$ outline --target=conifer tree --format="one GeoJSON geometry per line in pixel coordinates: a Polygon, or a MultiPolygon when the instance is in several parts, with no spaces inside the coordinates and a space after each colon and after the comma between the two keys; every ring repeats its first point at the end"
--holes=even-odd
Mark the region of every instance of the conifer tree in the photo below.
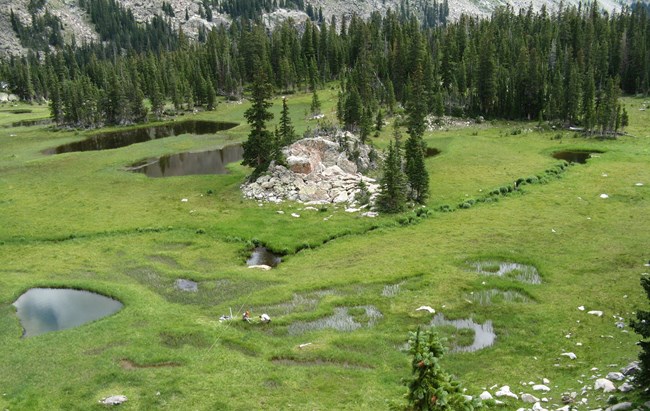
{"type": "Polygon", "coordinates": [[[243,144],[244,151],[242,164],[247,165],[254,168],[253,178],[266,170],[271,160],[271,154],[273,150],[273,134],[266,129],[266,121],[273,119],[273,114],[268,110],[273,104],[269,101],[272,94],[272,86],[267,80],[264,70],[259,70],[251,87],[251,107],[246,110],[244,115],[251,128],[248,138],[243,144]]]}
{"type": "Polygon", "coordinates": [[[343,119],[344,119],[344,125],[347,130],[354,130],[360,125],[362,114],[363,107],[362,106],[361,98],[358,92],[354,86],[351,91],[345,100],[343,119]]]}
{"type": "Polygon", "coordinates": [[[318,94],[315,89],[314,89],[312,93],[312,98],[310,108],[311,115],[314,116],[319,115],[321,112],[321,104],[319,99],[318,94]]]}
{"type": "Polygon", "coordinates": [[[475,403],[464,399],[461,384],[442,368],[440,361],[444,354],[444,349],[436,332],[432,330],[422,331],[419,327],[417,331],[409,333],[409,352],[411,359],[412,376],[408,384],[408,392],[406,396],[408,403],[406,410],[411,411],[471,411],[475,409],[475,403]]]}
{"type": "Polygon", "coordinates": [[[407,122],[409,138],[407,140],[405,146],[405,172],[408,178],[410,189],[410,198],[419,203],[423,204],[428,197],[429,183],[429,178],[424,159],[426,147],[422,138],[425,130],[426,103],[423,97],[424,95],[423,85],[421,79],[422,72],[420,66],[417,67],[410,88],[410,99],[407,105],[407,122]]]}
{"type": "Polygon", "coordinates": [[[292,124],[287,103],[286,97],[282,99],[282,108],[279,127],[278,132],[280,137],[279,139],[279,143],[281,147],[287,146],[294,142],[296,138],[295,130],[292,124]]]}
{"type": "Polygon", "coordinates": [[[390,141],[383,167],[383,173],[380,182],[380,192],[377,201],[378,208],[381,212],[390,213],[398,213],[404,210],[407,197],[407,180],[402,167],[402,160],[400,136],[399,130],[396,126],[394,134],[394,142],[390,141]]]}

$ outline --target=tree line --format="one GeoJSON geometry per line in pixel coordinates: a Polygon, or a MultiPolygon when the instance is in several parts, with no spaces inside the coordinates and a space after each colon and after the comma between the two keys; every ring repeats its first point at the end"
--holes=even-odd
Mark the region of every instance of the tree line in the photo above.
{"type": "MultiPolygon", "coordinates": [[[[229,27],[220,26],[206,33],[204,43],[190,42],[182,31],[173,31],[165,25],[161,32],[170,33],[165,40],[135,42],[134,38],[151,38],[150,34],[119,40],[119,36],[105,43],[66,47],[56,53],[36,52],[21,58],[15,57],[0,64],[0,75],[23,100],[59,99],[63,112],[74,113],[83,100],[95,101],[99,112],[84,121],[74,114],[62,115],[53,109],[53,116],[59,124],[91,126],[114,122],[124,123],[136,120],[113,115],[112,105],[124,106],[126,93],[115,92],[116,99],[107,97],[113,79],[120,81],[121,87],[152,100],[152,113],[160,115],[165,101],[170,101],[177,110],[214,107],[216,94],[239,99],[260,67],[276,91],[284,93],[315,88],[335,79],[341,83],[338,117],[347,128],[368,131],[380,111],[390,115],[409,100],[415,86],[421,86],[426,114],[515,119],[544,119],[581,127],[594,132],[612,132],[621,125],[623,112],[616,101],[621,92],[647,94],[650,87],[650,27],[647,7],[624,7],[620,13],[603,13],[594,2],[590,7],[564,7],[555,12],[500,8],[489,18],[462,16],[456,21],[430,27],[412,12],[388,11],[384,17],[374,12],[368,20],[354,16],[315,23],[308,20],[301,30],[290,19],[269,32],[260,22],[243,18],[235,20],[229,27]],[[72,98],[66,90],[82,84],[83,98],[72,98]]],[[[122,10],[108,26],[144,28],[132,23],[129,12],[122,10]]],[[[114,0],[98,0],[93,7],[114,7],[114,0]]]]}

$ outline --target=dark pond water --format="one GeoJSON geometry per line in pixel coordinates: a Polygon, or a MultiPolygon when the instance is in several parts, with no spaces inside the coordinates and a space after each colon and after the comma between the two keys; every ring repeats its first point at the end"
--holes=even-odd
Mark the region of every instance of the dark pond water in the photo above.
{"type": "Polygon", "coordinates": [[[134,164],[127,169],[130,171],[143,173],[150,177],[163,177],[193,175],[216,174],[224,174],[228,173],[226,166],[228,164],[241,161],[243,157],[243,149],[241,145],[235,145],[227,146],[220,149],[201,152],[189,152],[148,159],[134,164]]]}
{"type": "Polygon", "coordinates": [[[99,294],[81,290],[44,288],[33,288],[20,296],[14,304],[17,310],[17,314],[24,329],[24,337],[34,336],[49,332],[71,328],[108,316],[120,310],[124,306],[120,302],[99,294]]]}
{"type": "Polygon", "coordinates": [[[183,134],[211,134],[232,128],[238,125],[237,123],[223,122],[189,120],[180,122],[120,131],[115,131],[96,134],[84,140],[71,143],[45,150],[44,154],[56,154],[81,151],[89,151],[113,149],[151,140],[175,136],[183,134]]]}
{"type": "Polygon", "coordinates": [[[573,163],[585,164],[592,154],[599,153],[603,153],[600,151],[575,150],[573,151],[561,151],[553,153],[553,158],[567,161],[573,163]]]}
{"type": "Polygon", "coordinates": [[[427,147],[425,152],[425,156],[428,157],[433,157],[438,155],[442,152],[439,149],[431,147],[427,147]]]}
{"type": "Polygon", "coordinates": [[[253,251],[250,257],[246,262],[247,266],[260,265],[267,265],[273,267],[277,266],[281,261],[281,257],[271,252],[264,247],[256,247],[253,251]]]}

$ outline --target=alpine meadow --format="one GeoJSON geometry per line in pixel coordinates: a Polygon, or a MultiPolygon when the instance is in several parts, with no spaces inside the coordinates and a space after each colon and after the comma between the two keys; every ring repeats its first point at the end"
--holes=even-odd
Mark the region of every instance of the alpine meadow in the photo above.
{"type": "Polygon", "coordinates": [[[24,0],[8,3],[0,13],[0,131],[0,410],[372,410],[650,410],[650,6],[646,3],[533,3],[521,9],[483,4],[483,14],[470,13],[466,2],[405,0],[334,5],[332,1],[252,0],[153,1],[83,0],[72,2],[24,0]]]}

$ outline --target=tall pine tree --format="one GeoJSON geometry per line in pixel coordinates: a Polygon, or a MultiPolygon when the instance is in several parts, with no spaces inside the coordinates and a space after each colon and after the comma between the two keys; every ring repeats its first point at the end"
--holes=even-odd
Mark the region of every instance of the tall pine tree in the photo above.
{"type": "Polygon", "coordinates": [[[271,155],[273,151],[273,136],[271,132],[266,129],[266,121],[273,119],[273,114],[268,110],[273,104],[269,101],[272,95],[272,85],[268,82],[264,70],[259,70],[252,85],[251,94],[251,107],[246,110],[244,115],[251,127],[247,141],[243,143],[243,147],[244,151],[242,164],[247,165],[254,168],[253,176],[256,176],[266,170],[271,160],[271,155]]]}

